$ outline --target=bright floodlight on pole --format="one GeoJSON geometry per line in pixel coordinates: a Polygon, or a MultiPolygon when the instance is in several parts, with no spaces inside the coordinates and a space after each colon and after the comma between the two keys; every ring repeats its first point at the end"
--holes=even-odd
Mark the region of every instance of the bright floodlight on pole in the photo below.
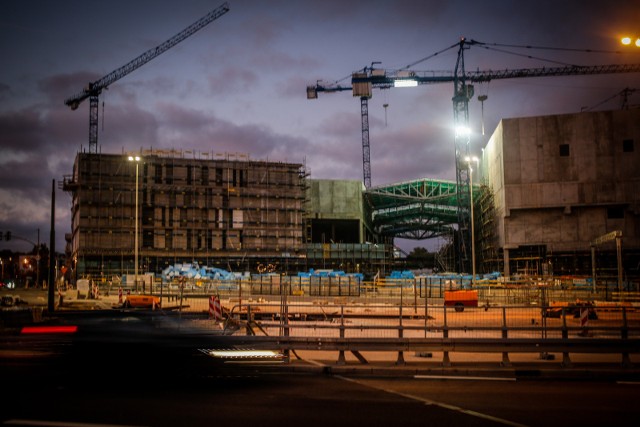
{"type": "Polygon", "coordinates": [[[471,129],[466,126],[460,125],[455,127],[455,136],[458,137],[462,137],[466,136],[466,137],[470,136],[471,132],[471,129]]]}
{"type": "Polygon", "coordinates": [[[399,80],[394,80],[394,87],[414,87],[418,86],[418,82],[416,80],[412,79],[397,79],[399,80]]]}
{"type": "Polygon", "coordinates": [[[471,234],[472,256],[472,286],[475,287],[476,283],[476,265],[475,248],[474,213],[473,190],[473,177],[472,179],[473,170],[472,163],[474,162],[479,166],[479,161],[478,157],[474,156],[466,156],[465,161],[467,164],[469,172],[469,180],[470,202],[470,212],[471,234]]]}
{"type": "Polygon", "coordinates": [[[136,156],[128,156],[128,160],[136,163],[135,188],[135,227],[134,246],[134,282],[135,290],[137,291],[138,282],[139,258],[138,254],[139,248],[139,231],[138,227],[139,219],[138,221],[139,198],[138,184],[139,182],[139,163],[142,157],[136,156]]]}

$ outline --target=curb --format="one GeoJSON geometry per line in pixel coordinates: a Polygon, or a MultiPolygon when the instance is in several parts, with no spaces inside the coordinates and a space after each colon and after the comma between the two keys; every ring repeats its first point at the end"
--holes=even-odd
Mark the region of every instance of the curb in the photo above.
{"type": "Polygon", "coordinates": [[[288,364],[264,366],[266,368],[281,372],[368,377],[425,377],[431,380],[485,380],[498,379],[520,381],[553,380],[584,381],[640,381],[640,369],[608,365],[599,366],[591,365],[567,367],[555,367],[528,365],[505,367],[488,366],[484,367],[479,364],[454,367],[392,366],[384,364],[350,365],[338,365],[334,363],[323,364],[322,362],[303,360],[298,360],[288,364]]]}

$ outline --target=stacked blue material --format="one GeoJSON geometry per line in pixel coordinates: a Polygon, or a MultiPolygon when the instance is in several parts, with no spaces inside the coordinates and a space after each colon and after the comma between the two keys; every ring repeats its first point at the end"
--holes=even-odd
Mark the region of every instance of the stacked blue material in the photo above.
{"type": "Polygon", "coordinates": [[[205,266],[201,266],[197,263],[187,263],[183,264],[178,264],[170,265],[162,271],[162,278],[169,281],[176,277],[183,277],[197,280],[201,279],[222,280],[232,280],[236,278],[235,274],[219,268],[205,266]]]}
{"type": "Polygon", "coordinates": [[[413,272],[409,270],[404,270],[406,271],[392,271],[388,277],[386,278],[391,279],[414,279],[415,277],[414,273],[413,272]]]}
{"type": "Polygon", "coordinates": [[[307,272],[298,272],[297,276],[302,278],[319,277],[353,277],[358,279],[363,282],[365,276],[361,273],[345,273],[344,271],[336,270],[337,271],[331,270],[317,270],[311,269],[307,272]]]}

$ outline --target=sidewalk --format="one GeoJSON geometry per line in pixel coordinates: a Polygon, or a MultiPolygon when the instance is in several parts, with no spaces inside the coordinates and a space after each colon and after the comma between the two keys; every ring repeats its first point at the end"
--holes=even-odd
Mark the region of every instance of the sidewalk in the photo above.
{"type": "Polygon", "coordinates": [[[345,364],[338,363],[338,351],[298,351],[290,355],[290,363],[276,368],[294,372],[311,372],[337,375],[364,376],[395,376],[400,377],[413,376],[438,379],[472,379],[476,378],[521,380],[546,379],[640,381],[640,358],[633,354],[631,358],[633,366],[623,367],[620,354],[601,354],[595,355],[571,354],[571,366],[562,367],[562,354],[551,354],[554,359],[543,359],[539,353],[509,353],[510,366],[502,366],[502,354],[486,353],[450,353],[450,366],[443,366],[443,354],[439,352],[430,353],[432,357],[425,357],[412,352],[403,352],[404,363],[398,361],[398,354],[394,352],[380,352],[362,353],[368,363],[362,364],[353,354],[345,352],[345,364]]]}

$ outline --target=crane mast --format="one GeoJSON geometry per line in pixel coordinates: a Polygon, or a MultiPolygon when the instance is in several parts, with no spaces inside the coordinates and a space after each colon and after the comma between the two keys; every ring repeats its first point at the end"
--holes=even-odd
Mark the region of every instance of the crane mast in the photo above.
{"type": "Polygon", "coordinates": [[[470,154],[470,142],[469,121],[468,100],[473,97],[473,86],[467,84],[464,63],[465,40],[461,38],[454,74],[454,95],[452,99],[454,115],[454,134],[456,177],[456,189],[458,228],[458,239],[454,239],[457,255],[458,272],[469,271],[466,267],[468,263],[468,251],[470,244],[470,204],[470,186],[469,168],[463,164],[470,154]]]}
{"type": "MultiPolygon", "coordinates": [[[[466,72],[464,65],[464,51],[477,42],[462,38],[458,44],[458,54],[454,74],[419,74],[413,71],[372,69],[352,74],[351,86],[325,85],[318,82],[314,85],[307,86],[307,99],[316,99],[319,92],[331,93],[351,90],[354,96],[361,96],[363,144],[363,158],[365,151],[365,131],[368,152],[369,129],[367,118],[365,130],[364,106],[370,97],[372,88],[385,89],[401,86],[415,86],[425,84],[454,83],[453,104],[455,135],[455,156],[458,215],[458,237],[455,242],[458,272],[469,271],[469,262],[468,251],[471,241],[470,220],[470,183],[469,166],[466,160],[469,156],[470,134],[468,130],[469,118],[468,103],[473,96],[474,88],[470,83],[485,83],[493,80],[558,76],[568,76],[631,73],[640,72],[640,64],[613,64],[589,66],[580,66],[574,65],[559,67],[493,70],[466,72]]],[[[363,163],[366,187],[367,177],[370,184],[370,166],[366,157],[363,163]]]]}
{"type": "Polygon", "coordinates": [[[89,112],[89,153],[97,153],[98,125],[98,114],[99,96],[102,90],[173,47],[179,43],[192,35],[229,11],[229,5],[225,2],[220,6],[190,25],[179,33],[157,46],[148,50],[126,64],[97,80],[89,83],[81,92],[65,100],[65,105],[69,106],[72,110],[76,110],[82,102],[88,98],[90,103],[89,112]]]}

